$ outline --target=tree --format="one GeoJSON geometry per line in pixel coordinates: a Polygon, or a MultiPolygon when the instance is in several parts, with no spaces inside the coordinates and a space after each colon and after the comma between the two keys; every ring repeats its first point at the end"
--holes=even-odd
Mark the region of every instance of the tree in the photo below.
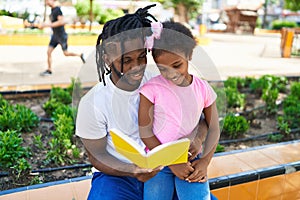
{"type": "Polygon", "coordinates": [[[188,22],[190,18],[191,18],[195,17],[198,13],[199,9],[204,1],[205,0],[156,0],[156,2],[158,2],[162,4],[166,7],[173,7],[175,10],[175,14],[177,14],[180,22],[188,22]]]}
{"type": "Polygon", "coordinates": [[[296,11],[300,10],[300,0],[285,0],[285,8],[286,8],[292,11],[296,11]]]}

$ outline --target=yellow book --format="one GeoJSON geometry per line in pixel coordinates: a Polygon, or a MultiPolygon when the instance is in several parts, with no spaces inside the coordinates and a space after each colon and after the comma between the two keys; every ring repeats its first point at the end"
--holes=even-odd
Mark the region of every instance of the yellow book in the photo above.
{"type": "Polygon", "coordinates": [[[111,129],[110,134],[116,150],[118,152],[137,165],[142,168],[147,168],[151,169],[155,168],[159,166],[166,166],[174,164],[186,163],[188,160],[188,152],[190,143],[189,139],[185,138],[170,142],[162,144],[154,148],[150,151],[146,153],[144,149],[141,146],[128,136],[123,133],[119,130],[115,129],[111,129]]]}

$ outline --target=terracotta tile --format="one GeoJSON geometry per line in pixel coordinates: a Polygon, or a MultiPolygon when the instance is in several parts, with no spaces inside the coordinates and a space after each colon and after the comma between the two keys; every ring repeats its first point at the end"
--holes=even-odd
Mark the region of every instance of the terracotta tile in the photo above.
{"type": "Polygon", "coordinates": [[[282,195],[282,199],[280,200],[299,200],[300,198],[300,190],[297,191],[285,193],[282,195]]]}
{"type": "Polygon", "coordinates": [[[91,186],[91,181],[89,178],[88,180],[78,181],[71,183],[71,185],[74,195],[76,198],[76,200],[78,199],[79,200],[83,200],[87,199],[88,194],[91,186]]]}
{"type": "Polygon", "coordinates": [[[224,175],[227,175],[234,174],[246,171],[252,170],[252,167],[251,167],[242,161],[238,159],[233,155],[225,155],[227,156],[222,156],[214,157],[213,166],[216,167],[224,172],[224,175]]]}
{"type": "Polygon", "coordinates": [[[260,179],[258,182],[258,192],[257,199],[260,200],[274,199],[275,200],[280,199],[284,192],[284,183],[285,179],[284,175],[278,175],[280,176],[269,177],[271,178],[260,179]]]}
{"type": "Polygon", "coordinates": [[[223,166],[218,163],[218,159],[213,158],[210,163],[208,167],[208,176],[209,178],[213,178],[222,176],[226,175],[224,171],[223,170],[223,166]]]}
{"type": "Polygon", "coordinates": [[[21,191],[23,192],[18,192],[5,195],[1,196],[0,195],[0,200],[29,200],[29,198],[28,191],[21,191]]]}
{"type": "Polygon", "coordinates": [[[288,174],[285,175],[284,189],[284,193],[287,193],[296,191],[300,191],[300,171],[296,172],[288,174]]]}
{"type": "Polygon", "coordinates": [[[269,167],[272,166],[277,165],[279,164],[264,154],[258,151],[247,151],[245,152],[234,154],[233,155],[248,165],[252,167],[253,170],[261,168],[269,167]]]}
{"type": "Polygon", "coordinates": [[[60,184],[52,186],[50,186],[38,189],[29,190],[29,192],[30,200],[49,200],[49,196],[51,199],[60,200],[69,200],[76,199],[74,196],[70,182],[65,184],[60,184]]]}
{"type": "Polygon", "coordinates": [[[229,190],[229,199],[232,200],[236,200],[240,199],[247,200],[255,200],[257,195],[258,183],[258,181],[252,181],[252,182],[241,184],[235,185],[230,187],[229,190]]]}
{"type": "Polygon", "coordinates": [[[292,162],[299,161],[300,159],[300,148],[298,143],[294,143],[296,144],[282,145],[276,146],[269,148],[268,148],[257,150],[267,156],[271,159],[280,164],[284,164],[292,162]]]}
{"type": "Polygon", "coordinates": [[[227,188],[222,188],[213,190],[211,191],[213,195],[217,197],[218,200],[228,200],[229,198],[229,187],[225,187],[227,188]]]}

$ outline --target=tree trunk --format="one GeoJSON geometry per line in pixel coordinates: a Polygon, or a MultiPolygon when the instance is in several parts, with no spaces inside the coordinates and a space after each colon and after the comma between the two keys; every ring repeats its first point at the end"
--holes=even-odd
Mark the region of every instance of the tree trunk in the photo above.
{"type": "Polygon", "coordinates": [[[178,18],[179,22],[183,22],[188,23],[188,11],[186,7],[183,3],[179,3],[178,5],[177,3],[176,9],[175,7],[176,13],[178,16],[178,18]]]}
{"type": "Polygon", "coordinates": [[[263,17],[262,28],[266,28],[267,24],[267,18],[268,12],[267,14],[268,10],[268,1],[270,0],[265,0],[264,9],[264,13],[263,17]]]}
{"type": "Polygon", "coordinates": [[[89,31],[93,30],[92,29],[93,15],[93,0],[90,0],[90,4],[89,19],[90,20],[89,31]]]}

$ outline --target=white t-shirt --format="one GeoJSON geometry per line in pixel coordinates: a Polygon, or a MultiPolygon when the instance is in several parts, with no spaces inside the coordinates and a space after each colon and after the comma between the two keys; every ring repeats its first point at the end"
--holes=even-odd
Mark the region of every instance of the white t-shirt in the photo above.
{"type": "MultiPolygon", "coordinates": [[[[76,135],[82,138],[89,139],[100,139],[107,136],[107,146],[106,148],[109,153],[120,160],[124,162],[130,163],[130,161],[115,151],[109,131],[110,129],[115,128],[119,129],[144,147],[144,145],[139,136],[138,121],[139,91],[139,89],[130,92],[122,90],[116,87],[108,76],[105,76],[106,86],[101,82],[96,85],[85,95],[81,98],[78,109],[78,112],[76,120],[76,135]]],[[[146,71],[142,81],[140,87],[155,75],[146,71]]]]}

